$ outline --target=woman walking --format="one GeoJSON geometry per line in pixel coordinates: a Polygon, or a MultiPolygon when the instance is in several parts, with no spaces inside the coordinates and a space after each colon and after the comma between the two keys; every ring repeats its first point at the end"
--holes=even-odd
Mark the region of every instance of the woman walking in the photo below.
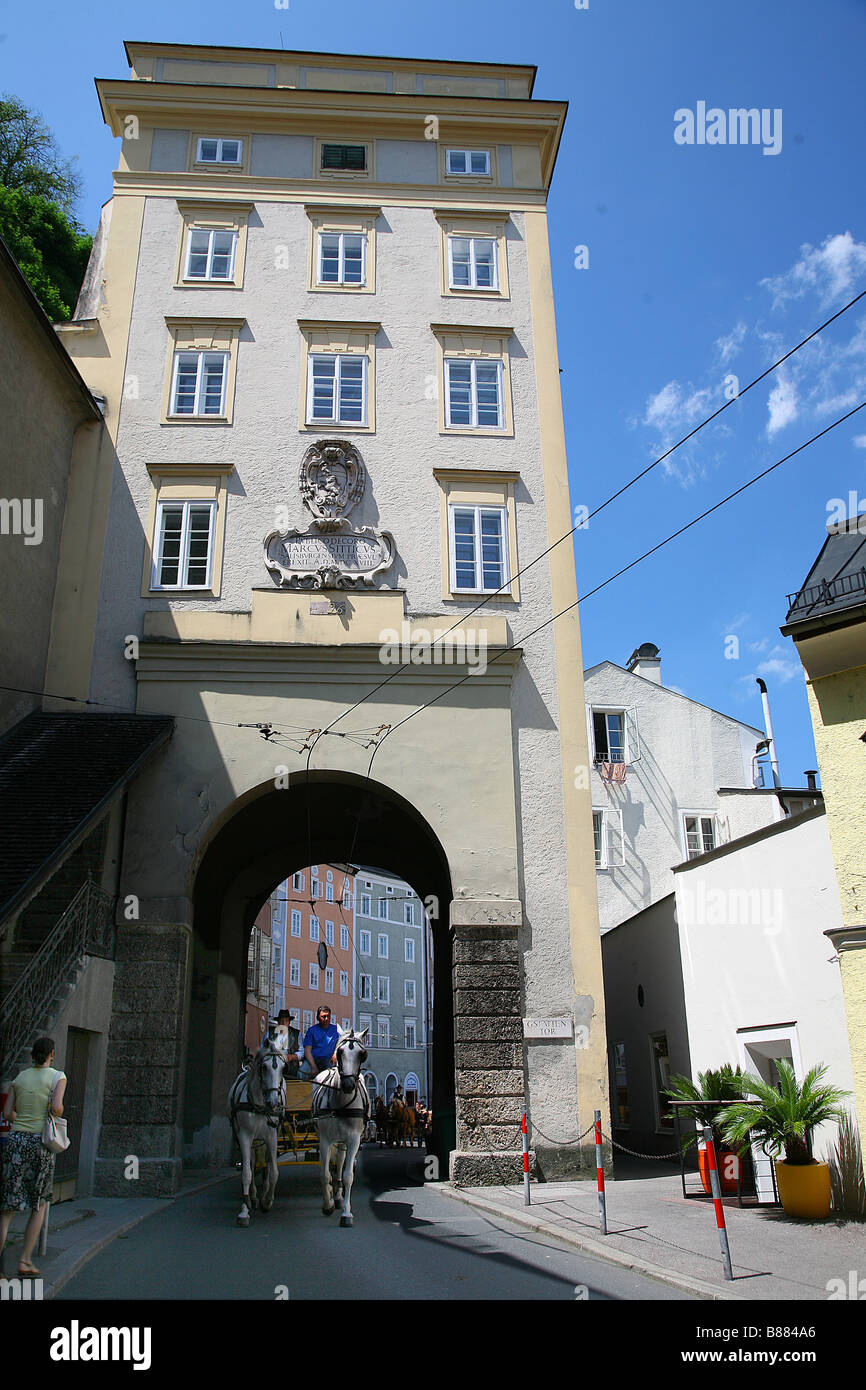
{"type": "Polygon", "coordinates": [[[26,1225],[18,1271],[19,1276],[38,1277],[39,1271],[32,1263],[32,1257],[44,1219],[45,1205],[50,1199],[53,1186],[55,1154],[42,1143],[42,1133],[49,1111],[56,1117],[62,1116],[66,1075],[53,1067],[54,1041],[43,1036],[35,1042],[32,1051],[33,1065],[19,1073],[8,1093],[3,1111],[3,1118],[12,1121],[11,1131],[2,1149],[2,1179],[0,1185],[0,1255],[3,1250],[10,1222],[15,1211],[30,1210],[31,1214],[26,1225]]]}

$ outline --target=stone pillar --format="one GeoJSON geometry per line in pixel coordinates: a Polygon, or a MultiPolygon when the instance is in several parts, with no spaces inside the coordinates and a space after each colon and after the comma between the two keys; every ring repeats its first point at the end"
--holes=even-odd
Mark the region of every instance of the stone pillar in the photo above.
{"type": "Polygon", "coordinates": [[[521,913],[520,904],[492,902],[479,911],[481,904],[456,901],[452,904],[457,1146],[451,1157],[450,1176],[453,1183],[467,1186],[512,1183],[522,1181],[521,1117],[524,1109],[524,1086],[518,927],[521,913]]]}
{"type": "Polygon", "coordinates": [[[186,1015],[191,939],[190,926],[124,922],[118,929],[116,966],[101,1126],[94,1187],[96,1196],[167,1196],[179,1190],[182,1171],[181,1137],[186,1015]]]}
{"type": "Polygon", "coordinates": [[[858,925],[828,930],[824,933],[831,941],[840,959],[841,978],[854,1082],[854,1106],[862,1147],[866,1155],[866,927],[858,925]]]}

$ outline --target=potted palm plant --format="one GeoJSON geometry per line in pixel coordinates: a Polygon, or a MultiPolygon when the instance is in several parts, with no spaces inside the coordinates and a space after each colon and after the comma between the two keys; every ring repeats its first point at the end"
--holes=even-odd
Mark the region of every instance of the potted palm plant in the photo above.
{"type": "Polygon", "coordinates": [[[771,1152],[785,1155],[775,1159],[776,1180],[780,1199],[787,1215],[810,1219],[821,1219],[830,1216],[831,1189],[828,1163],[817,1162],[810,1154],[810,1134],[815,1127],[828,1121],[839,1121],[844,1113],[839,1104],[849,1093],[822,1082],[828,1066],[820,1065],[811,1068],[799,1084],[791,1062],[782,1059],[775,1061],[779,1079],[778,1086],[748,1073],[739,1082],[743,1099],[727,1108],[723,1123],[724,1140],[728,1143],[763,1142],[771,1152]]]}
{"type": "MultiPolygon", "coordinates": [[[[727,1063],[720,1068],[698,1073],[697,1085],[688,1077],[681,1075],[671,1075],[666,1095],[671,1099],[692,1104],[679,1104],[680,1116],[695,1121],[700,1132],[708,1124],[711,1128],[717,1159],[721,1189],[725,1193],[736,1192],[742,1154],[736,1148],[724,1147],[721,1123],[724,1109],[713,1110],[709,1103],[736,1101],[742,1097],[740,1086],[743,1074],[739,1066],[733,1068],[727,1063]]],[[[711,1186],[705,1146],[700,1133],[683,1135],[682,1144],[684,1153],[693,1143],[697,1142],[698,1167],[704,1191],[709,1194],[711,1186]]]]}

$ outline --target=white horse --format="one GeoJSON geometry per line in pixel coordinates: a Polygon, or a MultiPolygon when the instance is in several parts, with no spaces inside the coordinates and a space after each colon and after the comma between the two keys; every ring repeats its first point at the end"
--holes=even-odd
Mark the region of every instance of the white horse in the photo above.
{"type": "Polygon", "coordinates": [[[233,1133],[241,1151],[243,1199],[236,1221],[242,1227],[249,1226],[250,1214],[259,1201],[253,1173],[252,1148],[254,1141],[263,1140],[267,1150],[267,1179],[260,1203],[262,1212],[267,1213],[273,1204],[275,1189],[278,1177],[277,1152],[278,1135],[285,1109],[285,1081],[288,1064],[285,1030],[280,1031],[271,1026],[250,1066],[241,1072],[231,1087],[228,1097],[228,1111],[233,1133]]]}
{"type": "Polygon", "coordinates": [[[323,1215],[333,1215],[336,1198],[341,1200],[340,1227],[351,1227],[353,1223],[350,1201],[355,1162],[364,1129],[370,1118],[370,1100],[361,1069],[367,1058],[367,1030],[356,1036],[352,1029],[341,1035],[336,1048],[336,1065],[318,1074],[313,1083],[312,1115],[319,1134],[323,1198],[323,1215]],[[332,1150],[336,1150],[333,1182],[331,1175],[330,1163],[332,1150]]]}

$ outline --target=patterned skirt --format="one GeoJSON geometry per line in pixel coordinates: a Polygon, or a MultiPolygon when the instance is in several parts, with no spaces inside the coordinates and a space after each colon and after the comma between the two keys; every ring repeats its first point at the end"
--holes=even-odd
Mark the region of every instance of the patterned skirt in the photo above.
{"type": "Polygon", "coordinates": [[[50,1199],[54,1181],[55,1154],[43,1144],[41,1134],[13,1130],[0,1145],[0,1209],[5,1210],[37,1210],[42,1203],[50,1199]]]}

